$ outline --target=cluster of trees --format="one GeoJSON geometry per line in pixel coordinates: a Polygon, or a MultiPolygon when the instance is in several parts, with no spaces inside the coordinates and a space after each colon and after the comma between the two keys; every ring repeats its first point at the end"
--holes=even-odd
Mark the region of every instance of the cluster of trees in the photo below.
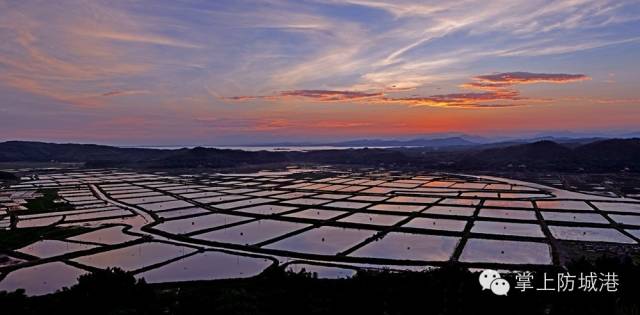
{"type": "MultiPolygon", "coordinates": [[[[38,297],[26,297],[22,291],[0,293],[0,302],[3,314],[162,314],[416,314],[615,314],[638,314],[640,302],[637,297],[640,290],[640,267],[630,259],[602,258],[595,261],[580,260],[569,265],[568,270],[574,274],[581,272],[616,272],[619,276],[620,284],[617,292],[542,292],[533,290],[522,293],[512,289],[507,296],[497,296],[487,290],[482,291],[478,279],[479,273],[454,265],[424,272],[361,272],[349,279],[317,279],[314,274],[306,272],[296,273],[286,272],[280,267],[274,267],[253,278],[152,285],[136,279],[129,273],[116,269],[81,276],[77,284],[54,294],[38,297]]],[[[542,272],[534,274],[538,282],[543,281],[542,272]]],[[[513,275],[502,275],[514,284],[513,275]]]]}

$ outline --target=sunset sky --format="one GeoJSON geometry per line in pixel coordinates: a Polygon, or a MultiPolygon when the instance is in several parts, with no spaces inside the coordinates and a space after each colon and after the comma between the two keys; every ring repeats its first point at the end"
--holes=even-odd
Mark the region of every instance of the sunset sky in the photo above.
{"type": "Polygon", "coordinates": [[[31,140],[65,142],[87,142],[124,145],[201,144],[240,144],[291,141],[328,141],[365,138],[404,138],[430,134],[457,132],[486,136],[522,135],[548,131],[599,132],[640,132],[640,1],[482,1],[325,0],[201,1],[6,1],[0,0],[0,140],[31,140]]]}

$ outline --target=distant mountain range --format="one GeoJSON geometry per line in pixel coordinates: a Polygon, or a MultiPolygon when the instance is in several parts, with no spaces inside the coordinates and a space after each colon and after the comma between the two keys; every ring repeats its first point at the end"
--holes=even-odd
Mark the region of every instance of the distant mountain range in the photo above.
{"type": "MultiPolygon", "coordinates": [[[[265,143],[246,146],[251,147],[311,147],[315,146],[340,147],[427,147],[434,148],[457,147],[462,147],[486,145],[521,144],[548,140],[564,144],[574,143],[575,144],[583,144],[600,140],[611,139],[611,137],[594,133],[575,133],[567,131],[557,132],[540,133],[527,137],[505,137],[489,138],[464,134],[443,134],[423,136],[410,139],[362,139],[334,142],[289,142],[265,143]]],[[[640,132],[622,134],[619,138],[629,139],[628,138],[640,137],[640,132]]]]}
{"type": "Polygon", "coordinates": [[[386,140],[374,139],[356,140],[327,144],[331,146],[344,147],[439,147],[462,146],[469,146],[478,145],[479,143],[468,140],[462,137],[446,137],[448,138],[425,139],[399,140],[386,140]]]}
{"type": "MultiPolygon", "coordinates": [[[[294,152],[246,151],[197,147],[192,149],[183,148],[174,150],[126,148],[99,145],[77,144],[56,144],[35,142],[12,141],[0,143],[0,162],[82,162],[91,167],[181,168],[225,168],[274,163],[307,163],[340,164],[367,166],[406,167],[425,169],[452,170],[526,170],[591,171],[614,172],[621,171],[640,172],[640,139],[567,139],[562,142],[544,140],[531,143],[507,142],[483,144],[477,144],[464,139],[454,137],[445,139],[415,140],[404,142],[412,144],[405,148],[322,150],[303,152],[294,152]]],[[[356,146],[354,142],[348,146],[356,146]]]]}

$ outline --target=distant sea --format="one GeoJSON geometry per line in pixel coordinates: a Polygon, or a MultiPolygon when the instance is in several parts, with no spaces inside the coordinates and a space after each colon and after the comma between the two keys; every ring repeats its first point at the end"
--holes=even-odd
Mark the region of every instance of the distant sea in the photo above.
{"type": "MultiPolygon", "coordinates": [[[[200,146],[126,146],[126,148],[140,148],[153,149],[176,150],[176,149],[202,147],[220,149],[238,150],[249,151],[268,151],[275,152],[279,151],[288,152],[299,152],[323,150],[335,150],[358,149],[362,149],[366,147],[333,146],[206,146],[202,145],[200,146]]],[[[373,146],[365,148],[376,148],[380,149],[393,148],[391,147],[376,147],[373,146]]]]}

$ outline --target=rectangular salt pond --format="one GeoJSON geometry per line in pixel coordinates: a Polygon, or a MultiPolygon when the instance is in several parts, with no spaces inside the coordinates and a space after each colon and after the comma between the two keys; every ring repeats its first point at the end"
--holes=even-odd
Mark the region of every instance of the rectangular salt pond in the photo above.
{"type": "Polygon", "coordinates": [[[186,201],[180,200],[176,200],[174,201],[170,201],[155,203],[144,204],[138,205],[140,207],[146,210],[156,212],[154,211],[159,211],[175,209],[188,207],[192,207],[195,205],[186,201]]]}
{"type": "Polygon", "coordinates": [[[126,184],[114,186],[99,184],[98,187],[103,190],[109,192],[113,192],[128,191],[137,192],[137,190],[140,190],[149,191],[149,189],[129,184],[126,184]]]}
{"type": "Polygon", "coordinates": [[[389,197],[383,196],[374,196],[362,195],[358,195],[360,196],[356,196],[349,198],[349,200],[358,201],[378,202],[383,201],[389,197]]]}
{"type": "Polygon", "coordinates": [[[596,242],[606,242],[630,244],[635,244],[636,242],[632,239],[618,231],[614,229],[610,228],[575,227],[561,226],[549,226],[550,231],[555,238],[565,240],[596,242]]]}
{"type": "Polygon", "coordinates": [[[212,251],[201,253],[187,257],[171,263],[136,275],[137,278],[143,278],[149,283],[177,282],[184,281],[226,279],[251,277],[259,274],[265,269],[271,265],[273,261],[263,258],[235,255],[222,252],[212,251]]]}
{"type": "MultiPolygon", "coordinates": [[[[186,189],[180,188],[182,189],[173,189],[163,190],[166,192],[174,194],[180,194],[197,193],[202,192],[202,190],[196,189],[186,189]]],[[[207,189],[202,189],[205,190],[207,189]]]]}
{"type": "Polygon", "coordinates": [[[384,203],[386,204],[379,204],[368,208],[368,210],[386,211],[401,212],[417,212],[421,211],[426,208],[425,206],[417,205],[410,205],[392,204],[388,204],[384,203]]]}
{"type": "Polygon", "coordinates": [[[89,201],[98,200],[92,195],[88,196],[74,197],[62,197],[66,200],[72,202],[76,202],[89,201]]]}
{"type": "Polygon", "coordinates": [[[114,189],[102,189],[105,191],[111,196],[123,196],[123,198],[133,197],[135,196],[128,196],[126,195],[131,195],[155,192],[153,193],[159,194],[161,193],[159,193],[147,188],[139,188],[136,186],[131,186],[133,187],[125,188],[120,188],[116,190],[114,189]]]}
{"type": "Polygon", "coordinates": [[[376,187],[374,187],[361,191],[362,193],[379,194],[387,194],[396,190],[395,188],[376,187]]]}
{"type": "Polygon", "coordinates": [[[371,230],[351,229],[328,226],[322,226],[287,238],[265,246],[266,248],[323,255],[333,255],[346,250],[360,243],[369,237],[373,236],[376,232],[371,230]]]}
{"type": "Polygon", "coordinates": [[[358,257],[371,257],[402,260],[433,261],[448,261],[453,253],[459,241],[457,237],[416,234],[396,232],[390,232],[381,239],[373,241],[349,254],[349,256],[358,257]]]}
{"type": "Polygon", "coordinates": [[[256,197],[264,197],[268,196],[277,195],[285,193],[285,191],[275,190],[263,190],[265,191],[261,191],[253,192],[246,195],[248,195],[256,197]]]}
{"type": "Polygon", "coordinates": [[[94,200],[88,201],[83,201],[69,202],[73,205],[76,206],[96,206],[105,205],[105,202],[101,200],[95,199],[94,200]]]}
{"type": "Polygon", "coordinates": [[[549,195],[542,193],[500,193],[500,197],[503,198],[517,198],[521,199],[526,198],[526,199],[533,198],[542,198],[549,197],[549,195]]]}
{"type": "Polygon", "coordinates": [[[538,208],[545,209],[552,209],[571,210],[594,211],[586,202],[582,201],[553,200],[540,200],[536,202],[538,208]]]}
{"type": "Polygon", "coordinates": [[[310,219],[319,220],[327,220],[344,214],[347,212],[334,210],[316,209],[307,209],[305,210],[296,212],[285,215],[285,216],[290,217],[310,219]]]}
{"type": "Polygon", "coordinates": [[[228,189],[228,187],[218,186],[210,186],[208,187],[204,187],[200,190],[211,191],[217,191],[221,190],[228,189]]]}
{"type": "Polygon", "coordinates": [[[387,202],[396,203],[410,203],[425,204],[429,204],[437,202],[440,198],[424,197],[402,196],[398,196],[387,200],[387,202]]]}
{"type": "Polygon", "coordinates": [[[389,187],[394,188],[409,189],[417,187],[419,184],[400,183],[396,182],[389,182],[381,184],[380,183],[379,187],[389,187]]]}
{"type": "Polygon", "coordinates": [[[605,202],[592,202],[599,209],[604,211],[623,212],[632,213],[636,213],[640,214],[640,203],[627,203],[605,202]]]}
{"type": "Polygon", "coordinates": [[[204,198],[192,199],[195,201],[203,204],[207,204],[218,203],[237,200],[249,198],[248,196],[238,195],[224,195],[220,196],[216,196],[204,198]]]}
{"type": "Polygon", "coordinates": [[[76,283],[79,276],[88,273],[87,271],[73,267],[61,262],[51,262],[43,264],[24,268],[13,271],[7,275],[4,279],[0,281],[0,291],[7,291],[11,292],[21,288],[25,289],[25,293],[30,296],[35,296],[48,294],[65,287],[69,287],[76,283]]]}
{"type": "Polygon", "coordinates": [[[19,252],[41,258],[47,258],[62,255],[73,252],[91,249],[97,247],[94,245],[82,244],[78,243],[68,242],[58,240],[54,240],[44,239],[46,240],[41,240],[26,246],[17,250],[19,252]]]}
{"type": "Polygon", "coordinates": [[[216,242],[246,245],[250,245],[260,243],[297,230],[310,226],[307,224],[293,222],[270,220],[264,220],[251,222],[227,228],[196,235],[191,237],[199,239],[216,242]]]}
{"type": "Polygon", "coordinates": [[[537,220],[534,210],[522,210],[500,209],[490,209],[482,208],[479,213],[479,217],[498,218],[508,219],[527,220],[537,220]]]}
{"type": "Polygon", "coordinates": [[[407,223],[401,226],[403,227],[407,227],[425,229],[436,230],[455,231],[462,232],[467,224],[466,220],[437,219],[421,217],[418,217],[413,219],[407,223]]]}
{"type": "Polygon", "coordinates": [[[632,235],[637,238],[640,238],[640,229],[627,229],[626,231],[632,235]]]}
{"type": "Polygon", "coordinates": [[[550,246],[544,243],[515,241],[480,239],[473,238],[468,240],[459,259],[461,262],[480,263],[528,264],[547,265],[552,264],[551,250],[550,246]]]}
{"type": "Polygon", "coordinates": [[[258,191],[257,189],[241,188],[237,188],[235,189],[224,190],[220,191],[229,194],[244,194],[258,191]]]}
{"type": "Polygon", "coordinates": [[[326,187],[331,186],[332,185],[322,184],[315,184],[311,185],[308,185],[300,188],[298,189],[307,190],[317,190],[326,187]]]}
{"type": "Polygon", "coordinates": [[[381,214],[363,213],[355,213],[337,221],[340,222],[357,223],[374,225],[389,226],[394,225],[407,217],[403,216],[381,214]]]}
{"type": "Polygon", "coordinates": [[[90,220],[106,218],[113,217],[132,216],[133,214],[132,212],[122,209],[115,210],[103,211],[84,213],[69,215],[65,216],[65,222],[73,221],[90,220]]]}
{"type": "Polygon", "coordinates": [[[561,212],[557,212],[541,211],[544,220],[551,221],[576,222],[574,223],[595,223],[608,224],[609,222],[605,217],[598,213],[583,213],[561,212]]]}
{"type": "Polygon", "coordinates": [[[150,191],[146,192],[133,193],[119,194],[111,194],[110,197],[116,199],[120,199],[137,198],[144,197],[161,196],[162,194],[158,192],[150,191]]]}
{"type": "Polygon", "coordinates": [[[217,204],[213,205],[213,207],[220,209],[227,210],[237,208],[263,204],[273,202],[277,201],[276,200],[267,198],[251,198],[253,199],[248,199],[217,204]]]}
{"type": "Polygon", "coordinates": [[[419,179],[400,179],[402,180],[397,180],[393,182],[396,183],[402,183],[411,184],[420,185],[424,184],[430,180],[430,179],[423,180],[419,179]]]}
{"type": "Polygon", "coordinates": [[[451,186],[455,184],[455,182],[439,181],[433,181],[423,185],[423,186],[428,187],[446,188],[451,186]]]}
{"type": "Polygon", "coordinates": [[[361,202],[347,201],[336,201],[325,205],[325,207],[328,207],[342,209],[362,209],[372,204],[368,203],[361,202]]]}
{"type": "Polygon", "coordinates": [[[485,187],[483,188],[486,190],[511,190],[511,185],[509,184],[489,184],[485,187]]]}
{"type": "Polygon", "coordinates": [[[343,194],[334,194],[326,193],[324,194],[320,194],[315,196],[315,198],[325,199],[338,200],[347,198],[352,196],[353,195],[343,194]]]}
{"type": "Polygon", "coordinates": [[[508,200],[486,200],[483,206],[488,207],[494,207],[515,208],[523,208],[532,209],[533,205],[531,201],[508,200]]]}
{"type": "Polygon", "coordinates": [[[144,267],[156,264],[189,254],[196,250],[192,248],[157,242],[149,242],[112,250],[95,254],[74,259],[72,260],[81,264],[103,269],[111,267],[119,267],[127,271],[134,271],[144,267]]]}
{"type": "Polygon", "coordinates": [[[385,182],[384,180],[365,180],[365,181],[358,183],[361,185],[370,186],[374,186],[379,185],[385,182]]]}
{"type": "Polygon", "coordinates": [[[182,197],[187,198],[192,198],[190,199],[199,198],[210,197],[223,195],[222,193],[216,192],[195,192],[197,193],[193,193],[181,194],[182,197]]]}
{"type": "Polygon", "coordinates": [[[498,198],[498,193],[488,192],[463,192],[460,196],[467,197],[488,198],[498,198]]]}
{"type": "Polygon", "coordinates": [[[344,185],[332,185],[324,187],[323,187],[318,190],[325,191],[336,191],[348,188],[350,186],[344,185]]]}
{"type": "Polygon", "coordinates": [[[159,195],[161,196],[141,197],[137,198],[133,198],[119,199],[119,201],[124,202],[129,204],[133,204],[137,205],[140,204],[157,202],[166,201],[175,201],[176,199],[170,196],[164,195],[159,195]]]}
{"type": "Polygon", "coordinates": [[[92,207],[87,209],[73,210],[61,211],[41,213],[34,214],[28,215],[20,215],[19,218],[22,219],[30,219],[47,217],[54,216],[66,215],[86,213],[97,212],[111,210],[116,210],[121,208],[113,206],[109,206],[111,207],[95,208],[92,207]]]}
{"type": "Polygon", "coordinates": [[[304,198],[297,198],[299,199],[287,200],[283,201],[283,203],[295,205],[312,206],[325,204],[330,202],[332,201],[324,199],[304,198]]]}
{"type": "Polygon", "coordinates": [[[17,228],[21,228],[38,227],[51,225],[61,220],[63,216],[51,216],[53,217],[48,217],[33,219],[23,220],[19,220],[17,224],[17,228]]]}
{"type": "Polygon", "coordinates": [[[159,212],[155,213],[161,218],[165,219],[169,219],[184,216],[199,214],[210,213],[211,211],[202,208],[196,207],[192,207],[194,208],[189,208],[177,210],[171,210],[159,212]]]}
{"type": "Polygon", "coordinates": [[[452,186],[451,187],[451,188],[462,189],[482,189],[488,184],[484,183],[473,183],[470,182],[466,183],[457,183],[452,186]]]}
{"type": "Polygon", "coordinates": [[[471,206],[476,206],[481,202],[477,199],[472,199],[452,198],[447,198],[438,203],[438,205],[452,205],[471,206]]]}
{"type": "Polygon", "coordinates": [[[279,195],[275,195],[271,196],[272,198],[285,199],[294,199],[301,198],[313,195],[315,195],[314,193],[304,192],[290,192],[292,193],[287,193],[279,195]]]}
{"type": "Polygon", "coordinates": [[[500,235],[508,235],[530,237],[538,237],[542,238],[545,237],[539,225],[538,224],[520,223],[501,222],[493,221],[475,221],[471,231],[473,233],[478,233],[500,235]]]}
{"type": "Polygon", "coordinates": [[[252,220],[252,218],[247,217],[230,215],[226,214],[215,213],[206,215],[181,219],[166,221],[153,227],[153,228],[174,234],[184,234],[205,229],[213,228],[239,222],[243,221],[252,220]]]}
{"type": "Polygon", "coordinates": [[[114,226],[112,227],[104,228],[79,235],[67,239],[70,240],[96,243],[100,244],[107,245],[119,244],[138,239],[138,237],[126,234],[123,232],[124,226],[114,226]]]}
{"type": "Polygon", "coordinates": [[[297,189],[307,186],[315,185],[312,183],[302,182],[304,183],[300,183],[284,186],[280,188],[285,189],[297,189]]]}
{"type": "Polygon", "coordinates": [[[368,179],[354,179],[344,182],[344,184],[355,185],[359,185],[369,181],[368,179]]]}
{"type": "Polygon", "coordinates": [[[640,215],[624,215],[610,214],[609,217],[615,221],[615,222],[628,225],[636,225],[640,226],[640,215]]]}
{"type": "Polygon", "coordinates": [[[366,186],[362,186],[352,185],[354,186],[349,186],[345,188],[338,190],[341,192],[358,192],[360,191],[369,188],[366,186]]]}
{"type": "Polygon", "coordinates": [[[267,215],[276,214],[293,210],[298,209],[295,207],[284,206],[278,205],[270,205],[259,205],[251,207],[243,208],[234,210],[235,212],[250,213],[256,214],[267,215]]]}
{"type": "Polygon", "coordinates": [[[471,216],[475,213],[475,208],[467,207],[446,206],[442,206],[436,205],[438,206],[433,206],[427,209],[424,213],[431,214],[447,215],[460,216],[471,216]]]}

